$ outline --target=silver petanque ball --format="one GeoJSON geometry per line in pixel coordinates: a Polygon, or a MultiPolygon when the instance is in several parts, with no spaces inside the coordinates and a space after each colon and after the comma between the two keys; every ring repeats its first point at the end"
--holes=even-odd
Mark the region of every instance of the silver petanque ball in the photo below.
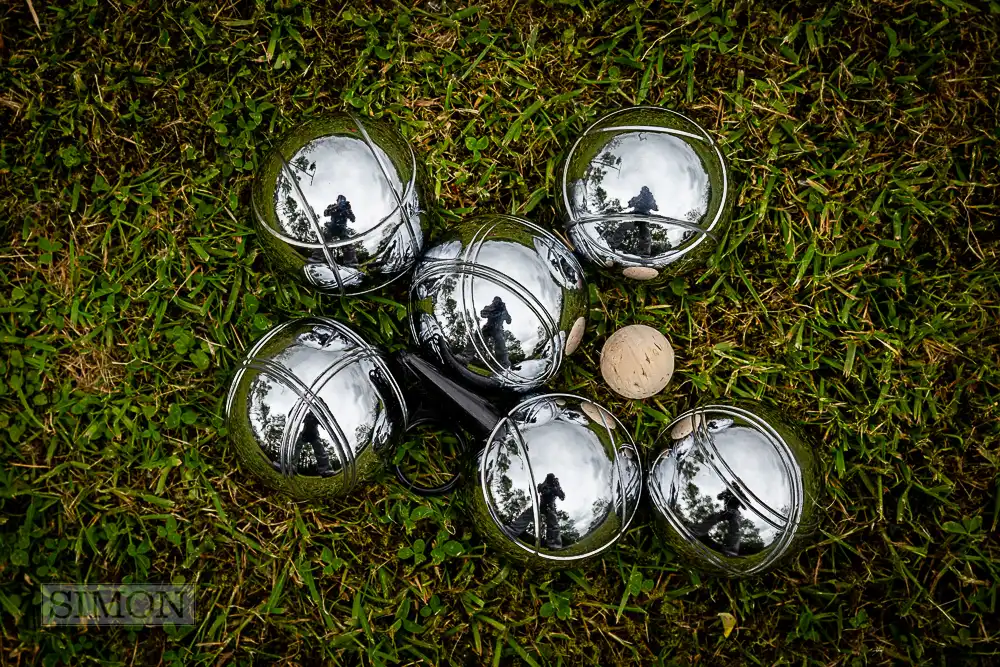
{"type": "Polygon", "coordinates": [[[439,364],[470,385],[483,389],[531,390],[544,384],[556,375],[564,356],[573,353],[583,336],[589,298],[581,266],[566,245],[555,236],[526,220],[508,215],[487,215],[473,218],[453,227],[437,245],[428,249],[416,267],[410,291],[410,320],[414,338],[439,364]]]}
{"type": "Polygon", "coordinates": [[[668,545],[691,564],[705,570],[731,576],[759,575],[802,547],[815,526],[822,479],[811,450],[790,426],[757,405],[708,405],[683,413],[668,426],[664,436],[651,456],[647,484],[657,530],[668,545]]]}
{"type": "Polygon", "coordinates": [[[479,533],[490,546],[516,562],[539,569],[554,569],[578,566],[612,546],[627,530],[638,506],[642,485],[642,473],[638,450],[623,425],[606,410],[583,398],[562,394],[546,394],[525,400],[498,423],[475,460],[475,471],[466,488],[468,508],[479,533]]]}
{"type": "Polygon", "coordinates": [[[716,247],[730,220],[733,188],[723,154],[711,136],[695,122],[680,113],[656,107],[634,107],[608,114],[589,127],[572,147],[563,165],[561,203],[569,237],[579,255],[609,275],[640,281],[667,279],[706,261],[716,247]]]}
{"type": "Polygon", "coordinates": [[[409,271],[423,248],[427,227],[424,214],[428,193],[423,186],[422,169],[410,144],[386,123],[346,114],[338,114],[305,122],[279,139],[258,169],[252,192],[252,207],[259,240],[276,269],[292,275],[319,292],[354,295],[376,290],[409,271]]]}
{"type": "Polygon", "coordinates": [[[299,500],[342,495],[380,471],[387,451],[404,428],[408,418],[405,399],[381,352],[345,325],[331,319],[311,317],[288,322],[272,329],[251,348],[232,380],[226,403],[227,430],[243,468],[270,487],[299,500]]]}

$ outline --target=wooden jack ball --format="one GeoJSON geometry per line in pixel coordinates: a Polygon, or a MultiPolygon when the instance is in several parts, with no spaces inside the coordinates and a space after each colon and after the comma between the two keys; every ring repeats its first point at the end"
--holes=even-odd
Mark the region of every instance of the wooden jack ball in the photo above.
{"type": "Polygon", "coordinates": [[[642,399],[650,397],[662,391],[670,380],[674,370],[674,351],[666,337],[658,331],[646,325],[629,325],[618,330],[605,342],[601,353],[600,368],[604,380],[615,393],[630,399],[642,399]]]}

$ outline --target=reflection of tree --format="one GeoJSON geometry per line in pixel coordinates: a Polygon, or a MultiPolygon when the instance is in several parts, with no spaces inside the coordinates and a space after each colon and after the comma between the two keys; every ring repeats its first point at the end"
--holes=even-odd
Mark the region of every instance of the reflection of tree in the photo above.
{"type": "Polygon", "coordinates": [[[601,185],[610,169],[619,170],[622,160],[621,156],[617,157],[611,152],[618,144],[617,138],[609,142],[604,153],[589,165],[584,176],[585,191],[584,196],[589,200],[584,202],[585,210],[606,213],[615,213],[623,211],[621,203],[617,198],[609,201],[607,192],[601,185]]]}
{"type": "Polygon", "coordinates": [[[547,356],[544,351],[551,346],[552,338],[544,325],[540,323],[535,333],[535,344],[531,352],[532,357],[547,356]]]}
{"type": "Polygon", "coordinates": [[[317,240],[313,227],[312,220],[316,219],[316,211],[302,209],[302,205],[308,207],[308,202],[300,200],[301,186],[305,176],[309,178],[310,184],[315,176],[317,166],[315,161],[310,162],[309,156],[316,148],[314,142],[302,147],[287,165],[282,157],[282,168],[278,176],[274,196],[276,209],[281,226],[293,237],[302,241],[309,242],[317,240]]]}
{"type": "Polygon", "coordinates": [[[315,149],[306,145],[288,165],[309,177],[311,185],[314,180],[317,166],[315,161],[310,162],[307,156],[315,149]]]}
{"type": "Polygon", "coordinates": [[[561,547],[566,548],[580,541],[582,537],[578,529],[576,524],[566,512],[558,508],[555,512],[558,519],[560,538],[561,536],[561,547]]]}
{"type": "Polygon", "coordinates": [[[530,498],[523,489],[515,488],[508,472],[512,463],[511,455],[517,455],[517,447],[512,436],[503,440],[497,450],[497,461],[495,466],[490,469],[486,479],[487,487],[491,489],[501,520],[507,523],[520,514],[524,507],[530,505],[530,498]],[[499,481],[495,479],[499,474],[499,481]]]}
{"type": "Polygon", "coordinates": [[[293,195],[293,184],[283,173],[278,179],[278,184],[275,196],[275,205],[284,228],[292,237],[303,241],[314,241],[315,237],[310,216],[315,214],[303,210],[300,206],[297,194],[293,195]]]}
{"type": "Polygon", "coordinates": [[[526,356],[519,340],[508,330],[503,330],[503,337],[510,364],[515,365],[525,360],[526,356]]]}
{"type": "Polygon", "coordinates": [[[401,269],[410,264],[416,257],[417,253],[423,242],[423,233],[420,223],[422,212],[419,206],[416,188],[414,188],[406,201],[402,203],[399,219],[389,218],[390,224],[384,224],[379,239],[373,246],[382,249],[380,253],[380,259],[385,262],[382,271],[387,272],[401,269]]]}
{"type": "Polygon", "coordinates": [[[740,551],[741,555],[748,555],[758,553],[764,549],[765,545],[759,532],[751,520],[741,516],[739,521],[741,538],[741,546],[740,551]]]}
{"type": "Polygon", "coordinates": [[[591,509],[592,519],[586,530],[587,535],[600,527],[606,520],[612,509],[612,503],[611,499],[605,498],[599,498],[594,501],[591,509]]]}
{"type": "MultiPolygon", "coordinates": [[[[444,336],[451,349],[462,350],[468,344],[465,314],[459,311],[459,303],[455,296],[458,280],[458,274],[451,274],[440,280],[440,286],[436,287],[440,297],[439,302],[443,302],[443,312],[438,315],[439,319],[443,319],[442,326],[444,336]]],[[[430,284],[430,291],[434,291],[434,286],[430,284]]]]}
{"type": "Polygon", "coordinates": [[[252,425],[256,425],[255,431],[260,443],[261,447],[271,460],[277,460],[286,421],[286,414],[272,415],[271,406],[267,399],[274,386],[270,378],[263,373],[259,373],[254,379],[251,386],[248,410],[252,425]]]}
{"type": "Polygon", "coordinates": [[[355,453],[362,451],[367,443],[372,439],[375,427],[378,422],[378,417],[371,423],[363,423],[357,426],[355,430],[355,443],[357,443],[355,453]]]}
{"type": "Polygon", "coordinates": [[[620,511],[627,516],[641,493],[641,476],[639,466],[636,460],[633,450],[622,446],[618,451],[618,462],[612,473],[612,492],[619,501],[620,505],[620,511]]]}

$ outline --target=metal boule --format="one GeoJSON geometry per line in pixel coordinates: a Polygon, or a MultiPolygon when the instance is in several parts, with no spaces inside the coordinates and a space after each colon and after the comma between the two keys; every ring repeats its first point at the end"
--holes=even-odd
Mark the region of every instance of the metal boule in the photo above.
{"type": "Polygon", "coordinates": [[[312,317],[289,321],[270,330],[248,352],[232,380],[226,403],[226,421],[229,437],[244,470],[270,487],[298,500],[345,495],[358,484],[373,478],[385,465],[385,457],[408,422],[406,401],[383,353],[344,324],[327,318],[312,317]]]}
{"type": "Polygon", "coordinates": [[[606,275],[657,284],[703,263],[712,254],[730,222],[733,187],[724,156],[711,135],[691,119],[675,111],[654,107],[632,107],[608,114],[589,127],[572,146],[563,164],[560,201],[569,238],[579,256],[606,275]]]}
{"type": "Polygon", "coordinates": [[[542,386],[555,376],[565,356],[575,350],[583,336],[589,298],[582,268],[567,246],[557,237],[525,219],[507,215],[486,215],[472,218],[451,228],[437,244],[428,249],[416,267],[410,292],[410,321],[414,338],[432,359],[468,385],[485,390],[503,389],[524,392],[542,386]]]}
{"type": "Polygon", "coordinates": [[[656,528],[663,540],[689,563],[701,569],[730,576],[747,576],[762,573],[802,548],[815,527],[822,481],[814,455],[796,430],[774,414],[757,405],[708,405],[683,413],[669,424],[649,459],[647,485],[656,528]]]}
{"type": "Polygon", "coordinates": [[[423,248],[427,232],[426,214],[429,192],[424,185],[423,168],[410,144],[387,123],[347,114],[336,114],[304,122],[280,138],[260,164],[252,189],[252,209],[259,240],[274,267],[319,292],[354,296],[377,289],[409,272],[423,248]]]}

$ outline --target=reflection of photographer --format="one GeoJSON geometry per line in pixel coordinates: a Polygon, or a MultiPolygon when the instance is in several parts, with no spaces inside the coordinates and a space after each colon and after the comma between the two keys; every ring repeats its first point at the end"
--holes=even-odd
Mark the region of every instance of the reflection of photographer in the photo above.
{"type": "MultiPolygon", "coordinates": [[[[338,195],[336,203],[328,205],[323,214],[331,219],[325,223],[323,230],[324,242],[329,242],[343,240],[350,238],[347,228],[348,221],[357,222],[349,202],[344,195],[338,195]]],[[[342,263],[346,266],[357,266],[357,257],[354,245],[342,247],[343,257],[342,263]]]]}
{"type": "MultiPolygon", "coordinates": [[[[633,210],[632,212],[638,215],[648,216],[653,211],[658,211],[658,207],[653,195],[647,186],[642,186],[640,193],[635,197],[629,200],[628,204],[633,210]]],[[[637,254],[644,257],[649,257],[652,253],[652,242],[651,231],[647,221],[641,219],[635,221],[638,234],[638,243],[637,254]]]]}
{"type": "Polygon", "coordinates": [[[628,206],[632,208],[634,213],[642,215],[648,215],[653,211],[658,211],[658,207],[652,193],[647,186],[642,186],[639,194],[628,201],[628,206]]]}
{"type": "Polygon", "coordinates": [[[746,507],[732,491],[726,489],[716,496],[718,500],[723,501],[725,507],[722,511],[714,513],[692,527],[693,533],[700,538],[708,539],[708,534],[716,525],[725,522],[726,526],[725,541],[722,545],[724,553],[729,556],[738,556],[741,544],[740,531],[740,510],[746,507]]]}
{"type": "Polygon", "coordinates": [[[503,301],[499,296],[495,296],[491,304],[482,309],[480,316],[488,320],[482,328],[483,335],[492,339],[493,343],[494,354],[501,365],[505,368],[511,367],[506,342],[503,337],[504,329],[504,323],[509,324],[513,321],[503,301]]]}
{"type": "MultiPolygon", "coordinates": [[[[562,542],[555,505],[556,498],[565,501],[565,496],[558,479],[553,473],[549,473],[543,482],[537,486],[537,490],[539,498],[539,512],[544,519],[546,528],[543,544],[546,548],[555,549],[562,548],[562,542]]],[[[507,532],[516,537],[525,531],[533,518],[533,509],[529,505],[507,528],[507,532]]]]}

